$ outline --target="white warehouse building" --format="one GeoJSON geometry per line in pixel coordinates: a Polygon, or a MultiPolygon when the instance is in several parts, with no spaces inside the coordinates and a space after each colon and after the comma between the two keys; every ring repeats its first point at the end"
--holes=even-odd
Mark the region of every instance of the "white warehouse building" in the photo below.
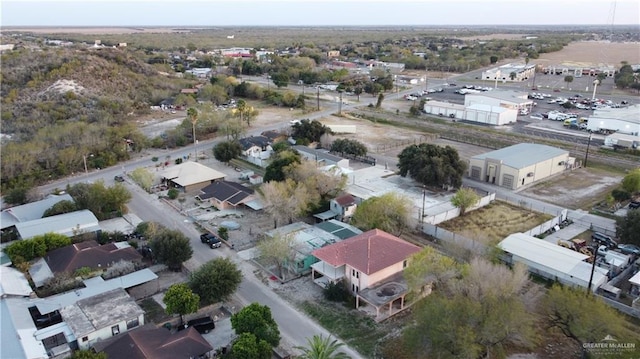
{"type": "Polygon", "coordinates": [[[424,113],[447,117],[490,125],[498,126],[516,122],[517,118],[517,110],[503,107],[483,104],[476,104],[468,106],[436,101],[428,101],[424,107],[424,113]]]}
{"type": "Polygon", "coordinates": [[[593,115],[589,116],[588,121],[587,130],[593,132],[609,131],[636,136],[640,136],[640,105],[634,105],[624,108],[610,108],[598,109],[594,111],[593,115]]]}
{"type": "Polygon", "coordinates": [[[523,109],[531,110],[534,102],[528,98],[528,94],[525,92],[505,90],[495,90],[479,93],[470,93],[465,95],[465,106],[471,106],[476,104],[480,104],[501,107],[518,110],[523,109]]]}
{"type": "MultiPolygon", "coordinates": [[[[510,235],[497,245],[508,254],[508,260],[509,264],[520,263],[525,264],[531,273],[559,282],[565,285],[576,286],[587,288],[589,285],[592,265],[586,261],[589,256],[555,244],[521,233],[515,233],[510,235]]],[[[607,270],[596,266],[593,276],[591,289],[595,292],[600,287],[607,283],[607,270]]]]}

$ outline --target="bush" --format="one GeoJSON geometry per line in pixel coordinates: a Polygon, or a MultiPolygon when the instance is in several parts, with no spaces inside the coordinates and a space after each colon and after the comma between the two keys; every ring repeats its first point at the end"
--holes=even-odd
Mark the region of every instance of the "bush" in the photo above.
{"type": "Polygon", "coordinates": [[[175,200],[179,195],[179,191],[177,189],[173,188],[172,188],[170,189],[169,189],[167,194],[170,199],[175,200]]]}
{"type": "Polygon", "coordinates": [[[614,199],[619,202],[627,200],[631,198],[631,194],[625,190],[623,189],[614,189],[611,194],[614,199]]]}
{"type": "Polygon", "coordinates": [[[323,292],[325,299],[336,302],[347,302],[351,296],[347,290],[342,282],[335,283],[330,282],[325,285],[325,288],[323,292]]]}
{"type": "Polygon", "coordinates": [[[220,238],[226,241],[229,239],[228,230],[226,227],[220,227],[218,230],[218,234],[220,238]]]}

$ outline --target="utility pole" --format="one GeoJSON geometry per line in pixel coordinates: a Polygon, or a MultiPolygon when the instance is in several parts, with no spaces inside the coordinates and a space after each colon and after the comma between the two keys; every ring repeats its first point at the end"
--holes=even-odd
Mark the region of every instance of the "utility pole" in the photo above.
{"type": "Polygon", "coordinates": [[[343,92],[341,91],[339,91],[339,100],[338,111],[338,115],[341,115],[342,101],[342,96],[343,92]]]}
{"type": "Polygon", "coordinates": [[[318,112],[320,109],[320,105],[319,94],[320,90],[319,92],[320,88],[318,86],[317,88],[317,108],[318,112]]]}
{"type": "Polygon", "coordinates": [[[584,164],[584,168],[588,167],[587,166],[588,155],[590,146],[590,143],[592,139],[592,134],[590,133],[587,147],[585,155],[584,164]]]}

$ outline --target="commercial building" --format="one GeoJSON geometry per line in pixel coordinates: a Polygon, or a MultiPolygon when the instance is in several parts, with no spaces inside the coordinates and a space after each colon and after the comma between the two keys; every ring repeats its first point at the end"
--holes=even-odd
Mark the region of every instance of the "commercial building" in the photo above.
{"type": "Polygon", "coordinates": [[[535,71],[535,64],[510,64],[512,63],[486,70],[482,72],[482,79],[490,81],[498,81],[502,83],[508,82],[522,82],[534,77],[535,71]]]}
{"type": "Polygon", "coordinates": [[[469,162],[468,176],[473,179],[494,184],[514,190],[532,183],[554,175],[573,167],[575,159],[569,156],[569,152],[564,150],[545,145],[526,143],[522,143],[472,157],[469,162]]]}
{"type": "Polygon", "coordinates": [[[469,93],[465,95],[465,106],[467,107],[478,104],[517,110],[525,109],[530,110],[532,109],[534,102],[528,98],[528,94],[525,92],[505,90],[493,90],[479,93],[469,93]]]}
{"type": "Polygon", "coordinates": [[[640,136],[640,105],[634,105],[624,108],[608,108],[596,109],[588,119],[587,130],[591,132],[613,132],[630,135],[637,137],[640,136]]]}

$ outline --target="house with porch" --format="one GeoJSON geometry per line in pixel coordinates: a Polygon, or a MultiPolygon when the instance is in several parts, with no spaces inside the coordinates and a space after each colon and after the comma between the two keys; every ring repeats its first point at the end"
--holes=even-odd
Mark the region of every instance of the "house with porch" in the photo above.
{"type": "Polygon", "coordinates": [[[252,136],[240,139],[239,142],[242,147],[242,152],[241,154],[244,159],[259,166],[266,166],[266,160],[270,158],[273,152],[271,145],[272,141],[268,137],[261,135],[257,136],[252,136]]]}
{"type": "Polygon", "coordinates": [[[383,231],[378,229],[374,229],[336,243],[315,250],[311,253],[320,261],[311,265],[312,271],[312,280],[317,284],[323,287],[330,283],[342,282],[356,298],[356,308],[360,308],[360,303],[365,302],[375,309],[375,320],[381,321],[407,308],[405,298],[409,291],[408,286],[402,275],[403,270],[407,267],[410,257],[421,250],[421,248],[383,231]]]}

